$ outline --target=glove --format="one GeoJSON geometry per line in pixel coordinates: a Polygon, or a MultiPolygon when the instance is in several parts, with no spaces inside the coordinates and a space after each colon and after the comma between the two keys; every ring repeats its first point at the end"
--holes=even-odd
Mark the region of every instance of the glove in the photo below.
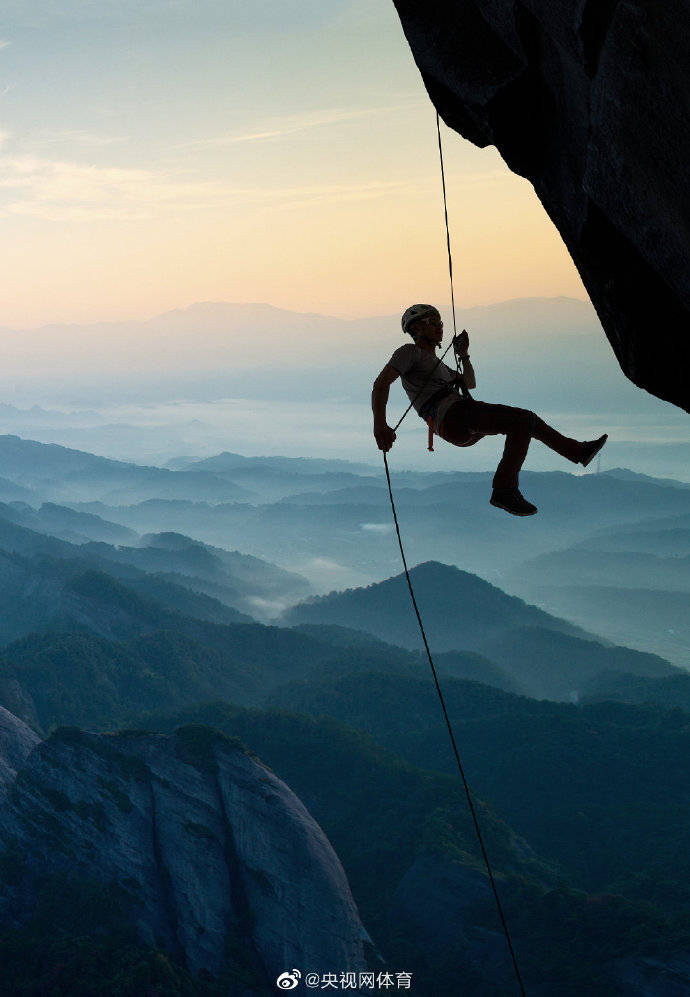
{"type": "Polygon", "coordinates": [[[462,332],[454,337],[453,343],[456,353],[462,358],[469,352],[469,336],[466,330],[463,330],[462,332]]]}

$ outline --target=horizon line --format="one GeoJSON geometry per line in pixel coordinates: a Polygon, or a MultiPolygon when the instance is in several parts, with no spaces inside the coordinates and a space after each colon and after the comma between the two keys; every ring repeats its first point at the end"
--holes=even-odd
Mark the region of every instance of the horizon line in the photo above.
{"type": "MultiPolygon", "coordinates": [[[[305,317],[327,319],[345,323],[350,323],[398,317],[398,312],[384,312],[363,315],[355,318],[315,311],[304,311],[286,308],[264,301],[235,301],[206,299],[192,302],[142,317],[131,317],[120,319],[96,319],[89,321],[65,321],[45,322],[38,325],[24,326],[0,325],[0,333],[17,333],[34,332],[52,328],[71,328],[136,324],[144,324],[164,317],[186,312],[194,308],[206,306],[221,307],[257,307],[266,308],[292,315],[301,315],[305,317]]],[[[464,306],[456,306],[456,313],[491,308],[521,302],[543,302],[566,301],[593,306],[588,298],[581,298],[565,294],[557,295],[528,295],[464,306]]]]}

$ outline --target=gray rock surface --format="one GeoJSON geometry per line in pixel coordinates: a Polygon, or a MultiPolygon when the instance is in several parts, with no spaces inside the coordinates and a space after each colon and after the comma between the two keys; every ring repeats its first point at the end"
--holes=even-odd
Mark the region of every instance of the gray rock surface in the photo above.
{"type": "Polygon", "coordinates": [[[40,740],[39,736],[29,727],[15,716],[4,708],[0,706],[0,801],[4,799],[16,775],[18,769],[25,763],[26,759],[35,746],[40,740]]]}
{"type": "MultiPolygon", "coordinates": [[[[28,858],[23,881],[0,885],[0,921],[14,924],[32,878],[54,873],[95,878],[124,885],[131,896],[131,916],[144,943],[163,947],[188,970],[217,972],[223,965],[227,947],[239,954],[242,967],[260,986],[275,986],[275,978],[286,969],[319,972],[365,969],[362,939],[366,937],[341,864],[321,829],[289,788],[241,745],[206,727],[186,727],[169,736],[129,731],[112,734],[88,734],[73,728],[61,728],[35,749],[15,779],[0,818],[0,842],[22,849],[28,858]]],[[[7,750],[8,767],[16,763],[32,740],[17,720],[13,747],[7,750]]]]}
{"type": "Polygon", "coordinates": [[[413,54],[433,103],[446,123],[478,146],[495,145],[512,171],[529,179],[574,259],[623,371],[637,385],[686,409],[690,404],[683,354],[690,326],[690,220],[688,122],[690,83],[690,2],[679,0],[465,0],[394,0],[413,54]]]}

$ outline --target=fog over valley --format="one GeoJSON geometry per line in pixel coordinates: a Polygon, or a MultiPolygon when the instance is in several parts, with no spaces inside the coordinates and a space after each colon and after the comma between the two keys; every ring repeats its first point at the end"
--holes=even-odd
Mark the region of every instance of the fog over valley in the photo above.
{"type": "MultiPolygon", "coordinates": [[[[256,306],[198,306],[125,331],[113,355],[99,356],[93,329],[26,332],[27,370],[6,371],[9,398],[0,408],[0,780],[0,915],[3,949],[19,980],[45,980],[61,946],[78,947],[77,992],[87,994],[92,964],[105,951],[136,980],[155,978],[158,965],[200,997],[260,997],[266,972],[279,974],[274,938],[294,954],[305,939],[336,963],[345,944],[355,965],[409,967],[419,991],[454,997],[458,971],[474,993],[508,992],[509,974],[476,844],[401,565],[383,467],[371,433],[370,382],[400,340],[394,317],[345,324],[309,317],[323,342],[308,362],[297,363],[291,346],[304,317],[256,306]],[[188,343],[211,315],[218,335],[195,367],[188,343]],[[57,896],[68,898],[76,913],[53,915],[58,932],[46,935],[41,917],[57,896]],[[227,341],[260,316],[241,363],[227,341]],[[29,372],[35,350],[44,351],[44,373],[29,372]],[[71,381],[64,371],[81,362],[90,370],[71,381]],[[297,906],[284,883],[301,884],[297,906]]],[[[610,433],[600,459],[573,472],[533,440],[520,483],[540,514],[519,520],[488,504],[499,440],[459,451],[441,442],[428,454],[425,427],[411,415],[388,457],[412,584],[510,920],[535,986],[555,997],[565,968],[582,992],[626,994],[628,974],[644,973],[662,997],[668,972],[690,983],[683,959],[690,948],[686,828],[690,637],[690,491],[684,416],[625,382],[581,301],[555,299],[506,303],[466,315],[482,397],[529,405],[578,437],[610,433]],[[498,322],[514,323],[515,341],[499,347],[498,322]]],[[[406,406],[397,384],[390,412],[406,406]]]]}
{"type": "MultiPolygon", "coordinates": [[[[5,401],[0,407],[0,426],[5,432],[119,458],[160,465],[181,455],[210,456],[224,450],[250,454],[308,455],[381,463],[371,433],[369,399],[373,378],[403,340],[397,315],[349,321],[257,305],[208,303],[189,306],[147,321],[87,326],[57,326],[2,333],[3,364],[0,380],[5,401]]],[[[676,408],[638,390],[623,376],[589,303],[564,297],[512,301],[457,311],[458,328],[467,327],[478,381],[475,397],[531,408],[567,433],[586,439],[608,430],[610,439],[600,461],[602,469],[623,466],[652,475],[690,480],[690,448],[684,416],[676,408]]],[[[499,442],[487,439],[459,455],[441,444],[430,457],[420,421],[410,416],[396,444],[394,459],[401,468],[486,470],[495,465],[499,442]]],[[[559,459],[534,442],[528,465],[539,470],[560,469],[559,459]]],[[[408,402],[399,385],[393,385],[389,411],[402,414],[408,402]]],[[[444,315],[447,337],[453,319],[444,315]]]]}
{"type": "Polygon", "coordinates": [[[269,997],[280,991],[447,997],[685,997],[690,996],[690,409],[684,346],[690,316],[687,189],[688,4],[327,0],[5,0],[0,35],[0,963],[0,997],[269,997]]]}

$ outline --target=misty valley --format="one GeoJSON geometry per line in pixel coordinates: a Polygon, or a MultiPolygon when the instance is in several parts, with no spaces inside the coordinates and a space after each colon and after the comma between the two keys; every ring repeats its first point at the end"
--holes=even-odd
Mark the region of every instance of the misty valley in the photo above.
{"type": "MultiPolygon", "coordinates": [[[[145,994],[265,997],[285,971],[362,974],[352,992],[367,993],[368,973],[405,979],[420,997],[508,994],[514,986],[511,966],[401,567],[384,475],[377,464],[299,457],[179,456],[151,467],[8,435],[0,437],[0,954],[7,994],[145,994]]],[[[524,489],[539,506],[540,516],[518,521],[489,506],[489,472],[392,470],[397,506],[415,592],[529,992],[542,995],[680,995],[690,992],[690,788],[686,763],[690,747],[690,484],[616,468],[599,473],[523,472],[524,489]]]]}
{"type": "Polygon", "coordinates": [[[0,214],[3,222],[0,393],[0,997],[269,997],[280,991],[463,997],[690,997],[690,398],[684,348],[690,326],[689,176],[690,2],[334,0],[5,0],[0,27],[0,214]]]}

